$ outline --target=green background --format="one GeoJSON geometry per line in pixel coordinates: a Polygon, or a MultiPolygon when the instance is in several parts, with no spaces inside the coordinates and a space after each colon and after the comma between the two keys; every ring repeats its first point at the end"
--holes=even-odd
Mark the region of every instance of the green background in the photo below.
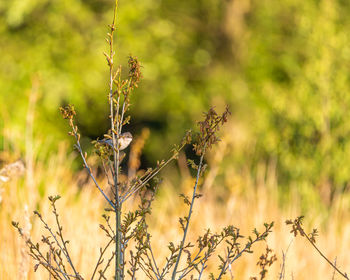
{"type": "MultiPolygon", "coordinates": [[[[254,175],[260,163],[276,163],[279,186],[286,189],[297,186],[301,193],[308,194],[327,187],[330,200],[334,193],[347,190],[350,177],[350,123],[349,119],[350,97],[349,63],[350,59],[350,6],[347,0],[236,0],[192,0],[186,1],[162,0],[120,0],[117,36],[117,61],[126,68],[128,54],[136,55],[141,62],[144,78],[133,97],[132,118],[129,130],[136,134],[144,127],[150,127],[152,135],[144,155],[146,161],[151,162],[166,155],[172,144],[178,142],[186,129],[192,128],[203,112],[213,105],[221,110],[229,103],[232,113],[231,125],[239,126],[244,136],[244,141],[228,155],[222,164],[223,168],[248,169],[254,175]]],[[[41,149],[54,151],[61,140],[67,139],[67,125],[60,117],[58,107],[70,103],[74,104],[78,113],[79,126],[87,143],[106,132],[108,126],[107,115],[108,69],[103,53],[108,47],[104,39],[113,15],[113,0],[14,0],[10,1],[0,0],[0,102],[1,150],[25,152],[25,135],[30,92],[34,81],[39,81],[39,93],[35,111],[34,139],[41,139],[41,149]]]]}

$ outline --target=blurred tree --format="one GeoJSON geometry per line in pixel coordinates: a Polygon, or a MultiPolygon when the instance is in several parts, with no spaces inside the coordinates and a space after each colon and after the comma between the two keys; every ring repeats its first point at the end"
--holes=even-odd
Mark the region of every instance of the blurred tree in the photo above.
{"type": "Polygon", "coordinates": [[[321,191],[321,195],[326,201],[330,201],[335,190],[347,190],[350,177],[350,124],[347,112],[350,107],[349,83],[350,39],[348,32],[349,22],[348,14],[350,7],[346,1],[282,1],[264,0],[262,1],[251,1],[251,8],[246,19],[247,38],[244,42],[246,50],[242,59],[243,63],[244,78],[249,88],[250,119],[252,135],[254,142],[254,165],[263,160],[276,160],[280,184],[286,186],[299,186],[301,190],[306,192],[316,186],[321,191]]]}
{"type": "MultiPolygon", "coordinates": [[[[253,172],[259,163],[275,161],[277,165],[279,183],[284,187],[298,185],[302,191],[308,192],[318,186],[326,200],[330,200],[334,191],[346,189],[350,178],[350,124],[347,113],[350,106],[349,83],[350,41],[348,31],[350,25],[348,1],[340,0],[234,0],[199,0],[185,1],[163,0],[120,0],[118,40],[118,63],[125,65],[129,54],[137,55],[143,66],[144,80],[133,99],[131,131],[137,133],[143,125],[151,127],[152,138],[147,147],[146,156],[150,161],[154,153],[161,155],[167,152],[163,142],[175,143],[209,105],[223,106],[229,102],[234,119],[246,136],[244,142],[234,149],[227,165],[237,169],[247,167],[253,172]]],[[[75,103],[79,116],[79,121],[85,135],[95,139],[107,130],[107,66],[102,54],[106,49],[104,38],[111,16],[113,0],[0,0],[0,49],[1,53],[0,76],[0,114],[5,126],[21,131],[25,130],[25,122],[32,76],[40,76],[40,96],[37,106],[35,133],[56,139],[65,139],[65,129],[59,117],[58,106],[67,103],[75,103]]]]}
{"type": "MultiPolygon", "coordinates": [[[[10,122],[24,125],[27,100],[25,93],[30,87],[31,76],[38,73],[41,78],[41,97],[38,108],[37,130],[59,134],[58,123],[57,107],[67,102],[75,104],[79,114],[80,125],[83,129],[84,134],[93,138],[103,134],[107,128],[106,114],[107,70],[102,53],[105,49],[104,35],[107,29],[105,25],[111,15],[113,1],[85,1],[69,0],[59,1],[30,0],[26,1],[4,1],[0,3],[2,45],[3,61],[0,74],[1,97],[10,122]],[[13,105],[23,112],[9,110],[13,105]]],[[[169,144],[182,137],[181,131],[192,126],[191,122],[198,117],[212,102],[212,97],[224,92],[230,97],[230,74],[221,63],[228,63],[231,56],[227,52],[231,46],[224,36],[222,25],[222,16],[225,10],[225,2],[207,1],[192,1],[181,3],[177,1],[143,0],[121,1],[120,8],[118,38],[117,42],[119,63],[126,65],[127,56],[131,53],[138,56],[143,65],[144,81],[133,100],[134,130],[144,125],[153,126],[156,136],[149,148],[150,152],[167,152],[159,149],[159,135],[166,133],[169,144]]]]}

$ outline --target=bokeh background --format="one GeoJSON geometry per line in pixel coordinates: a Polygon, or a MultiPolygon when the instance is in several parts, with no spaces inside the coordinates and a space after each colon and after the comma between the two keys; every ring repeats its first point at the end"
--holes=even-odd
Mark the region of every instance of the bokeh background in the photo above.
{"type": "MultiPolygon", "coordinates": [[[[126,69],[128,54],[136,55],[141,62],[144,78],[132,98],[131,123],[127,128],[137,137],[145,128],[150,130],[141,158],[141,168],[154,164],[157,159],[166,158],[173,143],[178,143],[187,129],[194,128],[204,112],[212,105],[220,112],[228,104],[233,114],[222,134],[222,142],[206,157],[210,167],[202,190],[207,196],[200,205],[212,214],[199,214],[193,228],[196,233],[209,226],[215,228],[231,222],[246,229],[246,234],[266,221],[274,220],[278,223],[271,247],[279,254],[279,262],[269,277],[277,279],[282,254],[292,239],[282,221],[294,215],[306,214],[306,224],[319,227],[321,247],[340,264],[350,267],[350,261],[344,257],[349,248],[350,219],[349,215],[350,147],[350,70],[350,4],[343,0],[195,0],[185,1],[163,0],[120,0],[117,37],[117,61],[126,69]]],[[[69,103],[74,104],[78,114],[77,118],[85,149],[91,153],[91,140],[101,137],[108,129],[108,69],[103,53],[107,48],[105,37],[113,12],[113,0],[0,0],[0,167],[19,159],[26,163],[25,175],[1,184],[0,279],[17,279],[24,257],[20,252],[20,242],[10,224],[11,219],[23,220],[24,205],[30,210],[47,208],[46,196],[55,193],[67,195],[62,212],[77,212],[75,227],[79,227],[79,212],[87,196],[94,192],[69,141],[67,125],[60,115],[58,107],[69,103]]],[[[189,149],[164,175],[166,188],[159,193],[159,214],[175,220],[183,207],[178,201],[177,193],[190,190],[190,176],[184,157],[193,155],[189,149]]],[[[288,278],[305,279],[317,272],[331,280],[332,272],[301,240],[292,244],[288,278]]],[[[236,279],[244,279],[257,273],[255,256],[237,268],[236,279]]],[[[28,213],[33,235],[40,233],[39,224],[28,213]]],[[[86,263],[80,246],[84,241],[76,241],[76,250],[82,264],[86,263]]],[[[99,211],[84,208],[91,216],[91,221],[99,221],[99,211]]],[[[46,279],[44,275],[35,274],[29,269],[29,279],[46,279]]],[[[166,236],[167,228],[158,228],[159,236],[166,236]]],[[[83,232],[88,231],[91,226],[87,221],[83,232]]],[[[101,201],[96,207],[103,208],[101,201]]]]}

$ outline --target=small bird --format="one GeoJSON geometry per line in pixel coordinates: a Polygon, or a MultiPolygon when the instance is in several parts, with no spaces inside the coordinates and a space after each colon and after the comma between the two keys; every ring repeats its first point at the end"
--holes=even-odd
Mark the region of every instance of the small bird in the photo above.
{"type": "MultiPolygon", "coordinates": [[[[120,151],[126,149],[129,145],[131,142],[133,138],[131,133],[130,132],[126,132],[121,134],[120,135],[118,141],[118,147],[120,151]]],[[[108,145],[113,148],[113,140],[111,139],[101,139],[103,140],[98,140],[98,142],[107,144],[108,145]]]]}

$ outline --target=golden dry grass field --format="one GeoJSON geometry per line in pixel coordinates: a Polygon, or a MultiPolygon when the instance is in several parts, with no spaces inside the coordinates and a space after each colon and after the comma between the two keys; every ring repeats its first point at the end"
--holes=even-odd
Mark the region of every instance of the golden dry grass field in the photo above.
{"type": "MultiPolygon", "coordinates": [[[[12,220],[18,221],[33,240],[39,241],[45,230],[37,217],[32,214],[33,210],[39,210],[50,225],[54,225],[54,217],[51,212],[47,196],[59,194],[63,197],[58,201],[57,205],[65,237],[70,240],[69,247],[73,261],[85,279],[89,279],[98,256],[99,248],[105,241],[105,236],[98,226],[102,221],[101,216],[105,205],[103,199],[94,186],[88,179],[84,170],[73,174],[72,166],[75,155],[67,145],[62,143],[57,152],[50,155],[46,165],[41,160],[37,151],[41,144],[34,141],[32,152],[28,154],[25,160],[26,168],[24,175],[1,183],[0,224],[0,279],[49,279],[47,272],[40,267],[37,272],[32,271],[34,264],[28,256],[23,242],[11,224],[12,220]]],[[[190,228],[190,240],[195,241],[197,236],[209,228],[216,232],[229,223],[240,228],[243,235],[250,235],[253,228],[262,229],[264,222],[276,222],[272,233],[268,238],[266,243],[273,250],[278,259],[269,270],[267,279],[281,279],[282,252],[286,253],[284,279],[342,279],[337,275],[333,276],[334,271],[308,243],[301,237],[294,238],[284,221],[302,214],[300,196],[295,192],[291,191],[285,203],[281,203],[274,166],[261,165],[257,178],[251,178],[246,174],[226,169],[221,170],[220,162],[232,143],[230,136],[227,132],[216,149],[208,158],[209,168],[201,184],[203,197],[196,202],[194,215],[190,228]],[[220,173],[221,183],[217,184],[216,176],[220,173]]],[[[181,155],[177,163],[180,168],[177,181],[165,178],[157,194],[149,221],[156,258],[161,262],[168,253],[167,246],[169,241],[180,241],[178,218],[185,215],[187,210],[179,197],[180,192],[190,193],[194,180],[183,162],[185,156],[181,155]]],[[[314,227],[319,228],[319,236],[316,243],[331,260],[336,260],[337,265],[345,271],[350,265],[348,254],[350,247],[350,216],[348,210],[349,196],[339,195],[330,207],[321,209],[310,202],[305,220],[305,227],[309,232],[314,227]]],[[[259,269],[256,265],[259,257],[265,250],[266,244],[260,243],[255,249],[253,254],[244,255],[233,264],[232,273],[237,280],[259,275],[259,269]]],[[[214,258],[207,269],[214,272],[219,262],[214,258]]],[[[13,160],[16,156],[3,153],[2,159],[13,160]]],[[[170,171],[172,177],[177,171],[170,171]]],[[[96,160],[91,156],[91,163],[96,160]]],[[[126,207],[133,207],[132,203],[126,207]]]]}

